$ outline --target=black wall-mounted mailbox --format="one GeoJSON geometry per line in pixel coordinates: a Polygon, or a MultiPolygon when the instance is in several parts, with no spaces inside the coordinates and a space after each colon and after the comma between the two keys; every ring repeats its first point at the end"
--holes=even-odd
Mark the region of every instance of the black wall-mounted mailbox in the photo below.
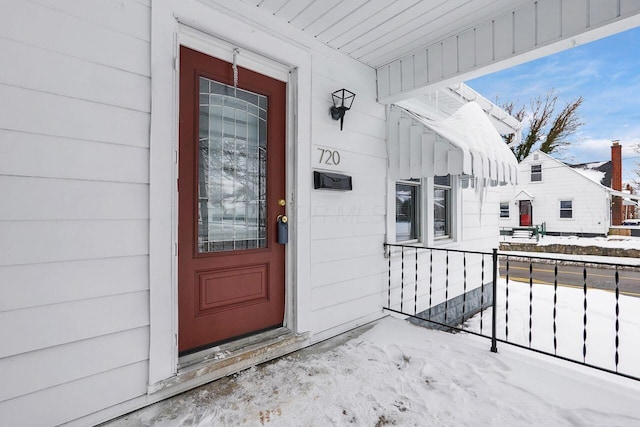
{"type": "Polygon", "coordinates": [[[314,189],[324,189],[337,190],[348,191],[352,190],[352,177],[350,176],[334,173],[314,171],[314,189]]]}

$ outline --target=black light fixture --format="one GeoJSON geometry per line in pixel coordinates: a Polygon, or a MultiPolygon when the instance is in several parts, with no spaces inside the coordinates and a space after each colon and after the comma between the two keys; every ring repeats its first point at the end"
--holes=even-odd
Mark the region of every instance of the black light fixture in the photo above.
{"type": "Polygon", "coordinates": [[[333,106],[330,109],[332,119],[336,120],[340,120],[340,130],[344,129],[343,128],[343,122],[346,111],[350,109],[355,98],[355,94],[348,90],[344,89],[340,89],[332,93],[333,106]]]}

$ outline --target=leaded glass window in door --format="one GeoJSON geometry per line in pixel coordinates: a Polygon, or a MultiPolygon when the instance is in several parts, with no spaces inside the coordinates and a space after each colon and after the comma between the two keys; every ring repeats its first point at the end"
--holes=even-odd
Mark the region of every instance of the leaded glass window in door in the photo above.
{"type": "Polygon", "coordinates": [[[198,186],[198,253],[262,248],[266,246],[266,200],[267,160],[266,155],[267,133],[267,97],[200,77],[199,109],[198,186]]]}

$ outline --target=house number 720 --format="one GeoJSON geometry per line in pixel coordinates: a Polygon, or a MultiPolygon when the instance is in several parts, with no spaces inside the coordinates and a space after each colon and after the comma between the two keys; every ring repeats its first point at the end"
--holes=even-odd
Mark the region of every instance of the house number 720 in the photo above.
{"type": "Polygon", "coordinates": [[[334,165],[340,165],[340,155],[339,151],[320,148],[316,148],[321,152],[319,163],[321,164],[334,165]]]}

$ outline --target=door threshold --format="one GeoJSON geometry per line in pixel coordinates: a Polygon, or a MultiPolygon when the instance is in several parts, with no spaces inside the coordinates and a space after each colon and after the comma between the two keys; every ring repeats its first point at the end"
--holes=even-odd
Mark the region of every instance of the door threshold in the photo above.
{"type": "Polygon", "coordinates": [[[292,334],[290,330],[284,327],[280,327],[271,330],[245,337],[189,354],[184,356],[180,356],[178,360],[178,372],[193,365],[210,361],[222,360],[231,356],[251,346],[280,339],[292,334]]]}
{"type": "Polygon", "coordinates": [[[309,345],[309,333],[297,334],[286,328],[278,328],[184,356],[179,358],[177,374],[165,380],[149,386],[148,393],[165,398],[254,366],[277,358],[301,349],[309,345]]]}

